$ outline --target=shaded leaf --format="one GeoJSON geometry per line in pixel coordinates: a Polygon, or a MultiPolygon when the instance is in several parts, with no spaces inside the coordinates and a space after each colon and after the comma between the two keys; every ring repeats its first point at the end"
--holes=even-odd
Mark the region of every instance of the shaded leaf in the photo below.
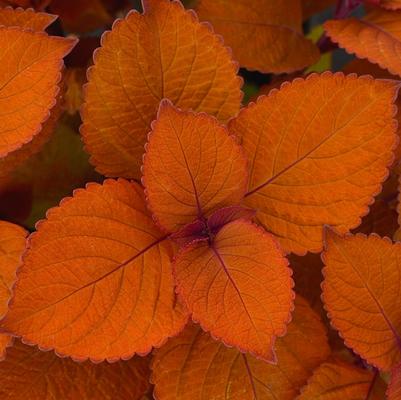
{"type": "Polygon", "coordinates": [[[387,9],[392,10],[394,10],[401,9],[401,1],[399,0],[381,0],[380,2],[380,6],[387,9]]]}
{"type": "Polygon", "coordinates": [[[157,120],[153,125],[153,129],[146,147],[143,170],[143,180],[150,209],[160,226],[170,232],[174,231],[198,218],[203,219],[214,211],[220,208],[240,203],[246,190],[247,180],[247,162],[239,145],[235,143],[234,138],[229,136],[227,129],[219,124],[215,119],[205,114],[195,114],[191,112],[183,112],[175,109],[169,101],[163,101],[160,106],[157,120]]]}
{"type": "Polygon", "coordinates": [[[391,373],[391,377],[386,394],[388,400],[397,400],[401,398],[401,365],[398,365],[392,369],[391,373]]]}
{"type": "Polygon", "coordinates": [[[86,80],[86,68],[70,68],[66,70],[65,79],[66,91],[64,95],[64,106],[67,112],[71,115],[73,115],[79,111],[83,102],[83,93],[82,88],[86,80]]]}
{"type": "Polygon", "coordinates": [[[401,269],[401,244],[392,244],[389,239],[382,239],[375,235],[367,237],[361,234],[353,235],[342,238],[328,229],[326,236],[326,248],[324,254],[324,265],[323,300],[330,319],[333,326],[337,329],[347,345],[371,364],[383,370],[389,370],[401,361],[401,340],[400,336],[401,326],[401,316],[398,305],[400,301],[399,288],[401,269]]]}
{"type": "Polygon", "coordinates": [[[121,180],[107,180],[103,185],[89,184],[86,189],[75,191],[74,197],[62,201],[60,206],[48,212],[47,219],[37,226],[38,231],[31,236],[29,249],[20,270],[9,312],[2,322],[3,328],[23,338],[25,342],[37,344],[44,349],[54,349],[60,354],[71,356],[75,359],[109,360],[126,359],[137,353],[141,354],[149,352],[153,346],[161,346],[168,337],[180,332],[187,319],[187,314],[174,297],[170,260],[173,254],[171,246],[153,225],[146,208],[141,188],[136,184],[121,180]]]}
{"type": "Polygon", "coordinates": [[[195,325],[189,325],[183,333],[169,341],[160,349],[156,351],[152,366],[152,380],[155,385],[155,398],[159,400],[252,400],[256,399],[271,400],[293,400],[312,373],[315,368],[326,359],[330,351],[327,342],[325,329],[319,318],[302,298],[297,297],[295,301],[295,311],[286,336],[277,340],[276,349],[278,360],[278,365],[271,365],[262,361],[241,353],[237,349],[228,348],[221,343],[213,340],[210,336],[195,325]]]}
{"type": "MultiPolygon", "coordinates": [[[[8,311],[8,303],[11,296],[11,288],[16,278],[16,269],[20,266],[22,253],[25,249],[27,232],[22,228],[16,225],[4,221],[0,221],[0,316],[2,316],[8,311]]],[[[4,357],[6,347],[11,344],[11,337],[4,334],[0,334],[0,361],[4,357]]]]}
{"type": "Polygon", "coordinates": [[[7,350],[7,357],[0,365],[0,379],[2,383],[0,387],[0,395],[2,400],[52,400],[56,399],[71,400],[140,400],[147,391],[149,386],[148,380],[149,372],[146,358],[135,357],[125,362],[121,361],[113,364],[104,363],[96,365],[89,362],[77,363],[71,360],[59,358],[53,352],[43,352],[17,342],[12,348],[7,350]]]}
{"type": "Polygon", "coordinates": [[[18,28],[0,27],[0,40],[4,45],[0,47],[0,58],[1,62],[0,73],[0,117],[2,121],[0,132],[0,156],[4,157],[32,140],[41,130],[42,124],[49,118],[49,112],[56,103],[56,97],[59,90],[58,83],[61,77],[62,59],[74,46],[77,40],[58,37],[51,37],[42,32],[35,32],[18,28]]]}
{"type": "Polygon", "coordinates": [[[302,7],[303,19],[305,20],[309,18],[313,15],[317,13],[319,13],[332,6],[336,4],[336,0],[302,0],[302,7]]]}
{"type": "Polygon", "coordinates": [[[276,337],[284,335],[286,331],[286,325],[289,321],[293,302],[292,281],[287,263],[272,236],[250,222],[245,220],[237,220],[222,227],[210,243],[206,239],[194,242],[182,250],[175,259],[174,268],[177,290],[187,307],[192,313],[193,320],[200,323],[203,328],[228,345],[237,347],[244,352],[248,352],[267,361],[276,362],[273,346],[276,337]]]}
{"type": "Polygon", "coordinates": [[[54,22],[57,16],[46,13],[40,12],[35,12],[31,9],[25,10],[21,8],[14,9],[10,7],[0,8],[0,26],[17,27],[31,29],[35,31],[41,31],[45,30],[48,26],[54,22]]]}
{"type": "Polygon", "coordinates": [[[350,18],[338,20],[332,20],[325,22],[324,27],[329,37],[336,43],[350,53],[354,53],[360,58],[367,58],[371,63],[376,63],[383,68],[396,75],[401,75],[401,61],[398,55],[401,51],[401,11],[388,11],[377,8],[375,8],[362,19],[350,18]]]}
{"type": "Polygon", "coordinates": [[[367,370],[340,361],[326,362],[316,369],[313,375],[297,400],[336,400],[340,399],[365,400],[382,400],[383,396],[382,387],[383,385],[381,381],[376,388],[377,375],[367,370]]]}
{"type": "Polygon", "coordinates": [[[25,8],[30,8],[30,7],[40,11],[44,10],[51,2],[53,0],[0,0],[0,6],[7,7],[5,6],[21,7],[27,9],[25,8]]]}
{"type": "Polygon", "coordinates": [[[178,1],[160,0],[143,0],[144,15],[134,12],[129,13],[126,18],[115,23],[112,31],[105,34],[102,39],[102,46],[95,54],[95,66],[89,71],[89,83],[86,88],[85,103],[82,114],[84,123],[81,130],[92,161],[100,173],[109,176],[120,176],[130,178],[140,178],[140,169],[146,136],[150,129],[151,121],[155,119],[160,100],[167,97],[180,108],[206,112],[224,121],[238,112],[242,95],[240,89],[242,81],[236,76],[237,66],[232,60],[230,52],[224,47],[219,37],[215,35],[207,25],[199,23],[194,13],[186,11],[178,1]]]}
{"type": "Polygon", "coordinates": [[[273,2],[269,0],[260,0],[253,3],[246,0],[200,0],[197,6],[197,10],[202,20],[210,21],[218,33],[222,35],[229,46],[233,49],[234,57],[239,60],[241,66],[253,70],[264,72],[283,73],[296,71],[315,63],[319,57],[319,52],[316,46],[302,35],[302,12],[300,0],[277,0],[273,2]]]}
{"type": "Polygon", "coordinates": [[[279,91],[271,91],[268,97],[261,97],[256,104],[251,104],[229,123],[229,131],[241,139],[246,154],[250,161],[250,174],[249,187],[244,204],[257,210],[257,220],[278,237],[283,247],[288,251],[303,255],[306,251],[319,252],[322,247],[323,224],[333,225],[341,234],[359,225],[361,217],[367,212],[373,196],[379,192],[393,159],[393,149],[397,142],[393,103],[398,90],[397,82],[376,80],[366,77],[347,76],[326,72],[320,75],[313,74],[304,80],[296,79],[291,83],[284,84],[279,91]]]}

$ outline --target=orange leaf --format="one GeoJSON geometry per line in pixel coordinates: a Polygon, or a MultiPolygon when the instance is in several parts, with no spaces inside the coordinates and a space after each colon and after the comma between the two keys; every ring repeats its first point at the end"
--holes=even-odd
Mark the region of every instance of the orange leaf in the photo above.
{"type": "Polygon", "coordinates": [[[83,101],[83,97],[82,88],[86,80],[86,68],[70,68],[66,70],[65,76],[66,90],[64,97],[64,106],[67,112],[71,115],[73,115],[78,112],[81,106],[83,101]]]}
{"type": "Polygon", "coordinates": [[[256,104],[251,104],[229,123],[229,131],[240,137],[246,154],[250,160],[250,174],[249,189],[245,199],[245,204],[257,210],[257,218],[265,227],[279,238],[283,247],[288,251],[303,255],[306,251],[319,252],[322,248],[322,229],[325,224],[335,226],[338,231],[343,233],[358,225],[362,216],[368,212],[367,207],[378,192],[388,173],[387,167],[392,163],[394,147],[397,141],[393,102],[398,90],[398,84],[394,81],[376,81],[368,77],[345,76],[340,73],[334,74],[327,72],[321,75],[313,74],[304,79],[296,79],[291,83],[284,84],[279,91],[273,89],[267,97],[261,97],[256,104]]]}
{"type": "Polygon", "coordinates": [[[31,9],[25,10],[21,8],[14,9],[10,7],[0,8],[0,26],[5,26],[10,27],[14,26],[22,28],[31,29],[35,31],[43,31],[51,24],[56,20],[57,16],[41,12],[35,12],[31,9]]]}
{"type": "Polygon", "coordinates": [[[96,365],[89,362],[83,363],[77,363],[67,359],[63,359],[50,352],[43,352],[17,342],[12,348],[7,350],[7,359],[0,363],[0,396],[2,400],[49,400],[53,399],[72,400],[140,400],[147,391],[149,386],[148,382],[149,370],[147,359],[136,357],[126,362],[121,361],[113,364],[104,363],[96,365]]]}
{"type": "Polygon", "coordinates": [[[373,63],[376,63],[383,68],[396,75],[401,75],[401,61],[398,55],[401,51],[401,11],[388,11],[376,8],[363,19],[350,18],[339,20],[333,20],[327,21],[324,25],[326,32],[331,39],[348,52],[354,53],[361,58],[366,58],[373,63]]]}
{"type": "MultiPolygon", "coordinates": [[[[23,229],[16,225],[4,221],[0,221],[0,316],[4,315],[8,309],[8,303],[11,296],[11,288],[16,278],[16,271],[20,264],[21,256],[25,248],[25,239],[28,233],[23,229]]],[[[0,360],[4,357],[6,347],[11,344],[11,337],[0,333],[0,360]]]]}
{"type": "Polygon", "coordinates": [[[258,70],[262,72],[287,73],[302,69],[316,62],[319,57],[319,52],[316,46],[302,35],[302,12],[300,0],[260,0],[252,3],[247,0],[200,0],[197,8],[200,18],[211,22],[218,33],[223,36],[228,45],[232,47],[235,58],[239,60],[241,66],[253,70],[258,70]]]}
{"type": "Polygon", "coordinates": [[[388,400],[399,400],[401,397],[401,365],[398,365],[392,369],[391,373],[391,377],[386,394],[388,400]]]}
{"type": "Polygon", "coordinates": [[[169,341],[160,349],[156,351],[152,366],[152,380],[155,385],[155,399],[160,400],[207,400],[211,399],[246,400],[262,399],[267,400],[293,400],[317,366],[325,360],[329,353],[325,329],[319,318],[302,298],[297,297],[295,301],[296,306],[292,321],[288,327],[288,333],[276,342],[278,365],[271,365],[262,361],[241,353],[237,349],[228,348],[221,343],[213,340],[210,336],[194,325],[189,325],[183,333],[169,341]]]}
{"type": "Polygon", "coordinates": [[[224,47],[219,37],[215,35],[207,25],[199,23],[194,13],[185,11],[180,1],[158,0],[143,0],[144,15],[132,12],[124,19],[114,24],[112,32],[106,33],[102,39],[102,46],[95,54],[95,64],[89,74],[89,83],[86,87],[85,103],[82,114],[84,123],[81,130],[88,150],[92,156],[92,160],[98,171],[107,176],[120,176],[130,178],[139,178],[144,145],[151,121],[155,119],[160,100],[167,97],[180,108],[206,112],[224,121],[238,112],[242,95],[240,89],[242,82],[236,75],[237,67],[231,58],[230,52],[224,47]]]}
{"type": "Polygon", "coordinates": [[[387,9],[392,10],[394,10],[401,9],[401,0],[381,0],[380,2],[380,6],[387,9]]]}
{"type": "Polygon", "coordinates": [[[245,194],[247,182],[247,163],[240,147],[228,133],[227,129],[219,124],[214,118],[204,114],[197,114],[190,112],[183,112],[175,109],[169,101],[161,101],[158,118],[149,137],[144,159],[143,176],[143,181],[146,191],[149,207],[160,225],[170,233],[198,218],[202,219],[218,209],[226,206],[238,204],[245,194]]]}
{"type": "Polygon", "coordinates": [[[48,212],[47,219],[39,224],[37,233],[32,235],[29,248],[19,274],[9,312],[2,323],[4,329],[24,338],[24,342],[37,344],[44,349],[55,349],[57,353],[70,356],[79,360],[90,358],[95,361],[126,359],[137,353],[148,353],[153,346],[161,346],[168,337],[178,333],[187,321],[187,314],[176,300],[174,294],[170,260],[172,256],[172,248],[152,223],[145,206],[142,190],[138,185],[122,180],[107,180],[103,185],[91,184],[84,190],[75,191],[74,197],[61,202],[61,206],[48,212]]]}
{"type": "Polygon", "coordinates": [[[0,6],[2,7],[9,6],[27,8],[31,7],[37,10],[43,10],[50,4],[52,0],[0,0],[0,6]]]}
{"type": "Polygon", "coordinates": [[[207,240],[196,241],[184,248],[175,259],[174,268],[177,290],[193,316],[193,320],[200,323],[204,329],[228,345],[237,347],[244,352],[248,352],[269,362],[277,362],[273,347],[276,336],[283,336],[286,331],[286,325],[289,321],[293,301],[292,282],[287,261],[282,255],[273,237],[247,220],[238,220],[223,226],[210,244],[207,240]]]}
{"type": "Polygon", "coordinates": [[[56,97],[59,90],[58,83],[61,77],[60,71],[63,65],[62,58],[71,51],[77,40],[58,37],[51,37],[42,32],[36,32],[13,27],[0,27],[0,40],[3,44],[0,48],[0,58],[1,62],[0,71],[0,116],[2,123],[0,129],[0,157],[4,157],[11,152],[16,150],[33,139],[40,132],[42,124],[49,118],[49,110],[56,104],[56,97]]]}
{"type": "Polygon", "coordinates": [[[307,386],[303,388],[300,395],[296,400],[336,400],[340,399],[349,400],[383,400],[382,393],[380,393],[380,387],[375,388],[377,376],[370,371],[351,365],[341,361],[326,362],[316,369],[312,377],[309,381],[307,386]]]}
{"type": "Polygon", "coordinates": [[[399,310],[399,305],[401,301],[399,293],[399,277],[401,273],[401,244],[392,244],[389,239],[382,239],[375,235],[367,237],[362,234],[352,235],[342,238],[328,229],[326,236],[326,248],[324,254],[325,267],[323,273],[325,277],[323,285],[323,300],[333,326],[337,329],[347,345],[371,364],[385,370],[389,370],[401,361],[401,320],[399,310]]]}

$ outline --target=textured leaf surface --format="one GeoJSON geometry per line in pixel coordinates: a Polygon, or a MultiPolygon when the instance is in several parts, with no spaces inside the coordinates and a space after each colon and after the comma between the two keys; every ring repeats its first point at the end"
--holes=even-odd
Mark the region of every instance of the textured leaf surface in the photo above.
{"type": "Polygon", "coordinates": [[[388,11],[377,8],[372,11],[363,19],[350,18],[341,20],[333,20],[327,21],[324,25],[326,31],[330,38],[340,46],[349,52],[354,53],[361,58],[366,58],[370,61],[378,64],[393,74],[397,75],[401,75],[401,11],[388,11]]]}
{"type": "MultiPolygon", "coordinates": [[[[11,296],[11,288],[16,278],[16,269],[20,266],[22,253],[25,249],[27,232],[22,228],[16,225],[4,221],[0,221],[0,316],[2,316],[8,311],[8,303],[11,296]]],[[[5,349],[11,342],[11,337],[0,333],[0,359],[2,359],[4,355],[5,349]]]]}
{"type": "Polygon", "coordinates": [[[323,364],[318,368],[315,371],[307,386],[302,390],[302,394],[296,400],[336,400],[340,399],[359,400],[383,400],[383,394],[378,390],[374,390],[374,386],[376,378],[371,371],[365,370],[343,362],[338,361],[334,362],[328,362],[323,364]]]}
{"type": "Polygon", "coordinates": [[[24,341],[37,344],[42,348],[54,348],[58,353],[71,356],[76,359],[110,360],[125,359],[136,353],[148,353],[152,346],[159,346],[170,336],[180,332],[188,317],[174,297],[170,260],[172,256],[172,248],[153,225],[145,206],[141,187],[123,180],[107,180],[103,185],[91,184],[84,190],[76,191],[74,197],[63,201],[59,207],[51,210],[46,220],[38,225],[38,232],[31,237],[29,250],[19,273],[10,310],[2,324],[3,328],[23,337],[24,341]]]}
{"type": "Polygon", "coordinates": [[[327,235],[327,247],[324,253],[324,267],[323,299],[330,318],[333,325],[344,339],[346,344],[370,363],[381,369],[388,370],[400,362],[401,358],[401,316],[399,312],[400,296],[401,252],[401,244],[392,244],[389,239],[382,239],[374,235],[367,237],[360,234],[342,238],[328,230],[327,235]]]}
{"type": "Polygon", "coordinates": [[[229,123],[229,131],[239,136],[250,162],[249,189],[245,199],[245,204],[257,210],[257,218],[267,229],[277,236],[286,250],[301,254],[306,251],[319,252],[322,247],[322,228],[325,224],[335,226],[338,231],[343,233],[357,226],[372,200],[372,196],[379,192],[393,158],[392,150],[397,142],[393,102],[398,89],[394,81],[376,81],[368,77],[345,76],[341,74],[325,73],[321,75],[312,74],[305,80],[298,79],[283,85],[280,91],[272,91],[268,97],[263,97],[255,104],[251,104],[229,123]]]}
{"type": "Polygon", "coordinates": [[[401,365],[397,365],[399,366],[394,367],[392,371],[391,372],[391,377],[386,394],[387,394],[387,399],[390,400],[397,400],[401,398],[401,365]]]}
{"type": "Polygon", "coordinates": [[[60,78],[60,72],[63,65],[62,58],[71,51],[77,40],[55,37],[51,37],[41,32],[36,32],[15,28],[0,27],[0,40],[3,44],[0,48],[0,118],[2,122],[0,129],[0,156],[5,156],[9,153],[19,148],[24,144],[31,141],[34,136],[40,132],[42,123],[48,118],[50,109],[56,104],[56,96],[59,90],[58,85],[60,78]]]}
{"type": "Polygon", "coordinates": [[[48,27],[57,17],[57,16],[41,12],[35,12],[31,9],[25,10],[21,8],[14,9],[10,7],[0,8],[0,26],[5,26],[10,27],[14,26],[24,28],[31,29],[35,31],[42,31],[48,27]]]}
{"type": "Polygon", "coordinates": [[[170,232],[174,231],[198,218],[204,218],[217,209],[239,203],[245,194],[247,182],[247,163],[240,147],[228,133],[227,129],[219,124],[215,119],[205,114],[197,114],[177,110],[167,101],[163,101],[160,106],[158,118],[149,137],[144,160],[143,179],[150,208],[158,222],[163,228],[170,232]]]}
{"type": "Polygon", "coordinates": [[[71,360],[59,358],[53,352],[43,352],[17,342],[12,348],[7,350],[7,359],[0,363],[0,395],[2,400],[81,400],[140,400],[149,387],[148,380],[149,371],[147,359],[138,357],[125,362],[121,361],[113,364],[104,363],[96,365],[89,362],[77,363],[71,360]]]}
{"type": "Polygon", "coordinates": [[[155,398],[159,400],[252,400],[256,399],[271,400],[293,400],[317,366],[326,359],[329,353],[325,329],[319,318],[302,298],[296,297],[293,319],[289,326],[286,336],[277,340],[276,346],[278,365],[272,365],[244,354],[235,349],[225,347],[222,343],[213,340],[210,336],[195,325],[189,325],[184,332],[157,351],[152,366],[152,381],[156,384],[155,398]]]}
{"type": "Polygon", "coordinates": [[[199,322],[206,331],[210,331],[213,336],[220,339],[225,343],[272,362],[276,361],[273,347],[276,336],[282,336],[286,331],[286,325],[289,321],[293,302],[292,281],[287,263],[273,237],[247,220],[237,220],[226,225],[217,233],[210,245],[206,239],[196,242],[183,249],[176,259],[174,265],[177,290],[191,312],[194,320],[199,322]]]}
{"type": "Polygon", "coordinates": [[[143,0],[145,11],[143,15],[131,11],[125,19],[114,24],[112,32],[103,36],[101,49],[95,53],[95,65],[90,71],[83,113],[83,122],[82,133],[93,162],[101,173],[110,176],[132,177],[139,178],[144,146],[151,122],[155,119],[160,100],[167,97],[180,108],[206,112],[224,121],[238,112],[241,99],[241,79],[236,76],[237,66],[233,63],[229,51],[223,46],[219,37],[213,34],[207,25],[199,23],[193,13],[185,11],[179,1],[159,0],[143,0]]]}
{"type": "Polygon", "coordinates": [[[254,70],[277,73],[291,72],[299,70],[316,62],[319,57],[319,52],[313,43],[304,37],[302,33],[302,10],[300,0],[277,0],[273,2],[269,0],[261,0],[252,3],[247,0],[200,0],[197,9],[199,15],[202,20],[210,21],[217,32],[223,36],[226,43],[233,49],[234,57],[239,60],[241,66],[254,70]]]}

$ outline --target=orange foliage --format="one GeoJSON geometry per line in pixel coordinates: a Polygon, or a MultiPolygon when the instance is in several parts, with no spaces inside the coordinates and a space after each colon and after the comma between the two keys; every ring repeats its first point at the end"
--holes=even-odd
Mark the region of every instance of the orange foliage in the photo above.
{"type": "Polygon", "coordinates": [[[232,60],[230,52],[223,46],[221,38],[215,35],[209,26],[198,22],[195,14],[185,11],[179,1],[159,0],[144,0],[144,14],[133,12],[129,13],[126,18],[115,23],[111,32],[106,33],[102,39],[102,46],[95,54],[95,66],[89,70],[89,83],[86,88],[85,103],[82,114],[83,120],[82,133],[93,163],[99,172],[108,176],[117,176],[129,178],[139,178],[144,144],[152,122],[156,117],[159,104],[163,98],[169,98],[177,107],[206,112],[217,117],[221,121],[225,121],[238,112],[242,95],[240,89],[242,83],[240,78],[236,76],[237,66],[232,60]]]}
{"type": "Polygon", "coordinates": [[[324,267],[323,299],[330,318],[333,325],[344,339],[345,343],[371,364],[383,370],[389,370],[398,364],[401,360],[401,339],[399,334],[401,327],[401,316],[398,312],[399,294],[399,277],[401,273],[401,244],[392,244],[389,239],[382,239],[374,234],[368,237],[361,234],[341,238],[328,229],[326,233],[327,248],[324,253],[324,267]]]}
{"type": "Polygon", "coordinates": [[[152,380],[155,385],[155,397],[159,400],[207,400],[211,399],[250,400],[258,399],[271,400],[293,400],[312,373],[315,368],[326,359],[330,351],[327,342],[325,329],[318,317],[310,308],[306,301],[298,296],[292,321],[288,327],[288,332],[286,336],[277,340],[277,356],[279,360],[278,365],[271,365],[244,354],[235,349],[227,348],[221,343],[215,341],[207,334],[194,325],[190,325],[178,336],[156,351],[152,366],[152,380]]]}
{"type": "Polygon", "coordinates": [[[350,18],[342,20],[333,20],[327,21],[324,25],[327,33],[333,41],[339,44],[339,46],[351,53],[355,53],[358,57],[368,59],[370,62],[375,63],[384,68],[394,75],[401,75],[401,61],[398,55],[401,51],[401,36],[400,32],[401,18],[401,11],[390,11],[378,9],[374,9],[362,19],[350,18]]]}
{"type": "Polygon", "coordinates": [[[378,192],[393,158],[393,150],[397,142],[393,104],[399,85],[390,81],[376,81],[367,77],[346,76],[327,72],[321,75],[312,74],[306,80],[296,79],[291,83],[284,84],[280,91],[271,91],[268,97],[259,97],[257,104],[251,104],[229,123],[229,131],[241,139],[245,153],[251,161],[249,186],[245,204],[258,210],[257,218],[266,229],[277,235],[283,247],[288,251],[303,254],[307,251],[317,252],[322,249],[323,225],[335,226],[342,234],[359,225],[361,216],[367,213],[367,207],[378,192]]]}
{"type": "Polygon", "coordinates": [[[71,360],[59,358],[53,353],[41,351],[17,342],[13,348],[7,350],[7,359],[0,364],[0,379],[2,383],[0,387],[0,395],[2,400],[49,400],[53,399],[74,400],[116,400],[115,394],[118,393],[118,400],[141,400],[149,387],[148,380],[149,370],[147,364],[147,359],[136,357],[126,362],[96,365],[89,362],[83,363],[76,363],[71,360]]]}
{"type": "Polygon", "coordinates": [[[247,0],[199,0],[197,10],[201,19],[210,22],[223,37],[228,45],[233,49],[234,57],[239,61],[241,66],[253,70],[258,70],[262,72],[285,73],[296,71],[315,63],[319,57],[319,52],[315,45],[303,36],[302,29],[302,10],[300,0],[262,0],[252,3],[247,0]]]}
{"type": "MultiPolygon", "coordinates": [[[[4,221],[0,221],[0,316],[3,316],[8,311],[8,303],[11,296],[11,290],[16,278],[16,271],[21,263],[21,256],[25,248],[25,240],[27,233],[24,229],[16,225],[4,221]]],[[[0,361],[5,355],[5,350],[12,342],[11,337],[0,333],[0,361]]]]}

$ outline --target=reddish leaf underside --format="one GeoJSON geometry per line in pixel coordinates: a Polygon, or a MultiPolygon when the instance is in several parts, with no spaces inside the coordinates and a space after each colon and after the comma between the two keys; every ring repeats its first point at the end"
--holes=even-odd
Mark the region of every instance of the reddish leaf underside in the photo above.
{"type": "Polygon", "coordinates": [[[312,373],[315,368],[326,359],[330,351],[327,341],[325,328],[318,317],[301,297],[295,299],[295,309],[292,322],[289,324],[286,336],[277,340],[276,349],[278,360],[278,365],[271,365],[263,361],[241,353],[237,349],[228,348],[221,343],[213,340],[210,336],[195,325],[190,325],[179,336],[168,341],[166,345],[156,351],[152,366],[152,381],[155,385],[155,399],[160,400],[207,400],[211,399],[248,400],[260,399],[269,400],[293,400],[312,373]]]}
{"type": "MultiPolygon", "coordinates": [[[[11,296],[11,288],[16,279],[16,269],[20,266],[22,254],[25,248],[27,232],[18,226],[4,221],[0,221],[0,316],[2,316],[8,311],[8,303],[11,296]]],[[[4,334],[0,334],[0,360],[2,360],[5,355],[6,347],[10,346],[12,342],[11,337],[4,334]]]]}
{"type": "Polygon", "coordinates": [[[401,360],[401,316],[399,312],[400,296],[401,252],[401,243],[392,244],[388,238],[382,239],[375,235],[367,236],[360,234],[343,238],[328,230],[326,236],[326,247],[323,258],[325,265],[323,272],[325,277],[323,284],[323,299],[333,326],[337,329],[347,345],[371,364],[383,370],[389,370],[398,364],[401,360]]]}
{"type": "Polygon", "coordinates": [[[126,359],[137,353],[148,353],[152,347],[162,345],[168,337],[177,334],[187,321],[187,314],[175,298],[171,270],[172,248],[153,224],[145,205],[142,190],[139,185],[122,180],[106,180],[103,185],[89,184],[86,189],[75,191],[74,197],[62,201],[60,206],[49,211],[46,220],[40,223],[30,239],[30,246],[20,270],[9,312],[1,324],[4,329],[22,337],[25,342],[36,344],[45,349],[55,349],[57,353],[70,356],[79,360],[89,358],[95,361],[126,359]]]}
{"type": "Polygon", "coordinates": [[[248,69],[269,73],[287,73],[302,69],[316,62],[319,57],[319,52],[316,46],[309,40],[304,37],[302,31],[302,10],[300,0],[260,0],[252,2],[245,0],[199,0],[197,10],[201,19],[211,22],[217,33],[221,34],[226,42],[233,50],[234,57],[239,61],[240,65],[248,69]]]}
{"type": "Polygon", "coordinates": [[[389,11],[376,8],[361,19],[351,18],[327,21],[324,25],[326,31],[329,37],[341,47],[350,53],[355,53],[358,57],[368,59],[370,62],[378,64],[392,73],[401,76],[401,63],[400,59],[401,49],[401,11],[389,11]]]}
{"type": "Polygon", "coordinates": [[[59,358],[53,352],[44,352],[23,344],[18,341],[12,348],[7,350],[7,357],[0,365],[0,396],[2,400],[79,400],[141,400],[149,387],[149,374],[148,359],[136,357],[128,361],[122,361],[112,364],[104,363],[96,365],[89,362],[77,363],[71,360],[59,358]]]}
{"type": "Polygon", "coordinates": [[[250,222],[245,220],[237,220],[226,225],[218,232],[212,241],[202,240],[194,242],[182,250],[175,259],[174,272],[178,292],[192,314],[193,320],[200,323],[203,328],[228,345],[238,347],[241,351],[250,353],[269,362],[277,362],[274,350],[275,337],[284,335],[293,305],[292,281],[287,261],[283,256],[275,240],[272,236],[250,222]]]}
{"type": "Polygon", "coordinates": [[[102,47],[94,54],[95,65],[89,72],[89,83],[86,88],[85,104],[82,115],[84,124],[81,131],[92,160],[98,171],[105,175],[132,178],[140,178],[140,169],[142,162],[143,149],[151,122],[155,119],[160,101],[164,98],[168,98],[179,108],[206,112],[224,121],[238,112],[242,95],[240,89],[242,83],[240,78],[236,76],[237,66],[232,60],[230,52],[224,47],[220,38],[212,32],[210,26],[199,23],[195,14],[184,10],[180,2],[165,0],[143,0],[144,15],[134,12],[129,13],[125,19],[115,22],[112,31],[105,34],[102,39],[102,47]]]}
{"type": "Polygon", "coordinates": [[[205,114],[195,114],[191,112],[183,112],[176,109],[167,101],[163,101],[160,105],[157,121],[153,125],[153,129],[146,147],[143,170],[143,180],[150,209],[159,225],[168,232],[173,232],[185,225],[197,219],[205,219],[214,211],[220,208],[240,203],[246,190],[247,180],[247,163],[240,147],[228,133],[227,129],[219,124],[216,119],[205,114]]]}
{"type": "Polygon", "coordinates": [[[392,369],[391,374],[390,383],[389,381],[388,388],[386,394],[388,400],[396,400],[401,398],[401,365],[397,365],[392,369]]]}
{"type": "Polygon", "coordinates": [[[244,204],[257,210],[257,218],[262,225],[278,237],[285,250],[304,255],[306,251],[318,252],[322,249],[323,225],[335,226],[339,232],[344,233],[358,225],[362,216],[366,214],[374,196],[379,192],[393,159],[393,151],[397,142],[394,102],[398,91],[398,83],[394,81],[382,81],[363,76],[326,73],[319,75],[313,74],[304,79],[296,79],[291,83],[284,83],[279,91],[273,89],[267,97],[261,97],[256,104],[251,104],[240,112],[238,116],[230,121],[228,128],[231,133],[238,136],[249,159],[249,187],[244,204]]]}

